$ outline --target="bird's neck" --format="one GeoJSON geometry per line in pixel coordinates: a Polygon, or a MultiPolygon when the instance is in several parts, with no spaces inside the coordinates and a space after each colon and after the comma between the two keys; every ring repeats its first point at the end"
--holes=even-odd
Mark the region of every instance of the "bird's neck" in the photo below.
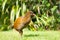
{"type": "Polygon", "coordinates": [[[24,17],[24,23],[29,23],[31,19],[31,18],[30,14],[27,13],[24,17]]]}
{"type": "Polygon", "coordinates": [[[31,17],[30,13],[25,13],[27,14],[23,17],[27,19],[30,18],[31,18],[31,17]]]}

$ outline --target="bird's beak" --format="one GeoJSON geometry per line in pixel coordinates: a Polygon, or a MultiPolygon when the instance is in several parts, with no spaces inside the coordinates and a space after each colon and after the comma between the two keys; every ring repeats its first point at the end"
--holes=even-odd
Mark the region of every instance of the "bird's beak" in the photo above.
{"type": "Polygon", "coordinates": [[[35,16],[35,14],[32,15],[35,16]]]}

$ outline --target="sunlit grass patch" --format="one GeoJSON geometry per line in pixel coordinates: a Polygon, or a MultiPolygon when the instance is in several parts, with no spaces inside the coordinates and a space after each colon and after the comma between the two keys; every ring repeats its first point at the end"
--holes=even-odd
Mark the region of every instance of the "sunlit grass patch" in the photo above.
{"type": "Polygon", "coordinates": [[[21,37],[17,31],[12,31],[14,30],[10,31],[1,31],[0,34],[0,40],[60,40],[60,32],[58,31],[25,31],[23,32],[23,36],[21,37]]]}

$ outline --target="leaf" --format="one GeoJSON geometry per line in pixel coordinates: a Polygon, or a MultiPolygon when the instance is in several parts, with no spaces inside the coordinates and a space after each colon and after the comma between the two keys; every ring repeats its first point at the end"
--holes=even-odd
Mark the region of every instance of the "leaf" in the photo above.
{"type": "Polygon", "coordinates": [[[22,10],[22,15],[23,17],[25,10],[26,12],[26,7],[25,3],[23,3],[22,10]]]}
{"type": "Polygon", "coordinates": [[[7,0],[4,0],[4,1],[2,5],[2,12],[4,10],[5,6],[5,5],[7,2],[7,0]]]}
{"type": "Polygon", "coordinates": [[[50,7],[50,3],[49,3],[45,6],[50,7]]]}
{"type": "Polygon", "coordinates": [[[57,6],[53,6],[53,8],[51,8],[51,11],[54,12],[57,8],[57,6]]]}

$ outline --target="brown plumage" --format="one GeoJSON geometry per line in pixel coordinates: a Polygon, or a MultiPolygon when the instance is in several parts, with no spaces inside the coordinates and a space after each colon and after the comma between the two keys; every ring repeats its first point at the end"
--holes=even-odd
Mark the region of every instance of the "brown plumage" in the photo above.
{"type": "Polygon", "coordinates": [[[27,26],[25,25],[28,25],[30,23],[31,19],[35,14],[31,11],[28,11],[25,16],[22,16],[16,19],[14,23],[14,27],[22,36],[23,32],[22,30],[27,26]]]}

